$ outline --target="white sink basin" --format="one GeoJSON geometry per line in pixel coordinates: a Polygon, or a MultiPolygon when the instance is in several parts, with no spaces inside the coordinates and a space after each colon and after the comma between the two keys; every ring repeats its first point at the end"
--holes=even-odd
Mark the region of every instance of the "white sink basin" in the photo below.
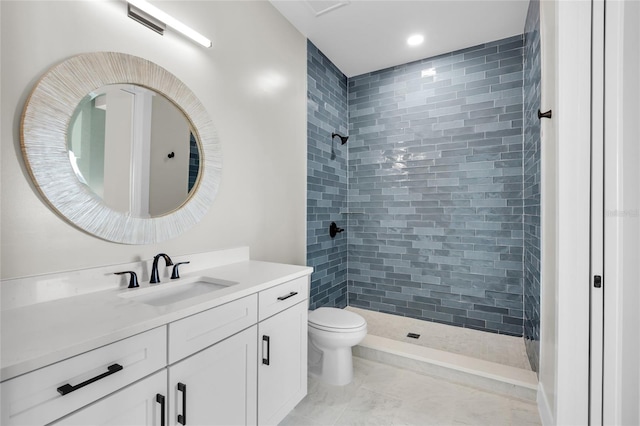
{"type": "Polygon", "coordinates": [[[171,281],[160,284],[150,288],[130,290],[119,294],[119,296],[136,302],[154,306],[162,306],[193,298],[221,289],[222,289],[238,283],[236,282],[206,277],[197,277],[193,278],[186,278],[175,281],[171,281]]]}

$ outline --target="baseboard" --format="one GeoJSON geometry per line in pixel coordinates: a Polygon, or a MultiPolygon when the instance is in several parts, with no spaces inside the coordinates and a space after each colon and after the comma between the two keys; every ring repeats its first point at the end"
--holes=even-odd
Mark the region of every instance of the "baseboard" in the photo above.
{"type": "Polygon", "coordinates": [[[543,385],[541,381],[538,384],[537,399],[536,397],[540,417],[543,426],[551,426],[555,425],[554,417],[549,404],[546,393],[543,385]]]}

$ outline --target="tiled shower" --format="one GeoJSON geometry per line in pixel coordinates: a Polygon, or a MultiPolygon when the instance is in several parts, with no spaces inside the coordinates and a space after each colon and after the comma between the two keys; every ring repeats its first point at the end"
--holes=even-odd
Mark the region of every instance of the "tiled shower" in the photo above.
{"type": "Polygon", "coordinates": [[[535,11],[530,10],[525,34],[504,39],[347,79],[312,43],[308,42],[308,265],[313,266],[310,306],[351,306],[486,331],[526,337],[532,369],[536,370],[539,306],[539,129],[535,112],[539,104],[539,75],[530,67],[540,67],[535,11]],[[350,138],[344,147],[330,138],[333,131],[348,133],[350,138]],[[328,227],[333,220],[346,231],[333,239],[329,238],[328,227]]]}
{"type": "Polygon", "coordinates": [[[511,38],[349,79],[350,132],[355,136],[349,147],[349,207],[353,213],[349,217],[349,259],[348,288],[350,305],[479,329],[522,335],[522,44],[522,36],[511,38]]]}

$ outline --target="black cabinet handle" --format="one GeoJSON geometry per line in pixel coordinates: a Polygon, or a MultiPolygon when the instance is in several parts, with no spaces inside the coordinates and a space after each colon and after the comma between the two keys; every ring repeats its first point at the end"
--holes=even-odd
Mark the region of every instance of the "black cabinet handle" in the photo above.
{"type": "Polygon", "coordinates": [[[177,419],[178,423],[183,424],[181,425],[186,425],[187,403],[187,389],[186,384],[182,383],[178,383],[177,386],[178,391],[182,392],[182,414],[178,414],[177,419]]]}
{"type": "Polygon", "coordinates": [[[107,367],[108,371],[85,381],[77,385],[73,386],[68,383],[61,386],[56,389],[63,396],[68,394],[88,385],[106,377],[115,373],[122,370],[124,368],[118,364],[114,364],[107,367]]]}
{"type": "Polygon", "coordinates": [[[270,337],[265,335],[263,335],[263,355],[262,364],[267,365],[271,364],[270,363],[270,337]],[[264,350],[264,344],[266,341],[266,359],[264,356],[265,351],[264,350]]]}
{"type": "Polygon", "coordinates": [[[292,291],[287,295],[278,297],[277,300],[282,301],[294,296],[298,294],[298,292],[294,292],[292,291]]]}
{"type": "Polygon", "coordinates": [[[164,396],[160,394],[156,394],[156,400],[160,405],[161,414],[160,419],[160,426],[165,426],[165,398],[164,396]]]}

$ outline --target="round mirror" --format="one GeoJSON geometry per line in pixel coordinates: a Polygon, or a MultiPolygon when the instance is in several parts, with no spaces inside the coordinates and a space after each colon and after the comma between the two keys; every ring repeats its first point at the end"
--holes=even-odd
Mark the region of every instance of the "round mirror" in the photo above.
{"type": "Polygon", "coordinates": [[[197,181],[200,164],[199,148],[189,119],[168,99],[155,91],[135,85],[116,84],[102,87],[87,95],[75,109],[67,133],[67,143],[71,165],[80,182],[87,185],[109,208],[140,218],[161,216],[179,208],[188,198],[197,181]]]}
{"type": "Polygon", "coordinates": [[[43,76],[34,89],[25,106],[21,128],[22,149],[28,169],[38,189],[50,205],[67,220],[81,229],[106,240],[130,244],[149,244],[174,238],[197,223],[206,213],[217,193],[221,171],[221,156],[219,144],[211,121],[203,106],[192,92],[172,74],[150,61],[123,53],[99,52],[75,56],[54,67],[43,76]]]}

